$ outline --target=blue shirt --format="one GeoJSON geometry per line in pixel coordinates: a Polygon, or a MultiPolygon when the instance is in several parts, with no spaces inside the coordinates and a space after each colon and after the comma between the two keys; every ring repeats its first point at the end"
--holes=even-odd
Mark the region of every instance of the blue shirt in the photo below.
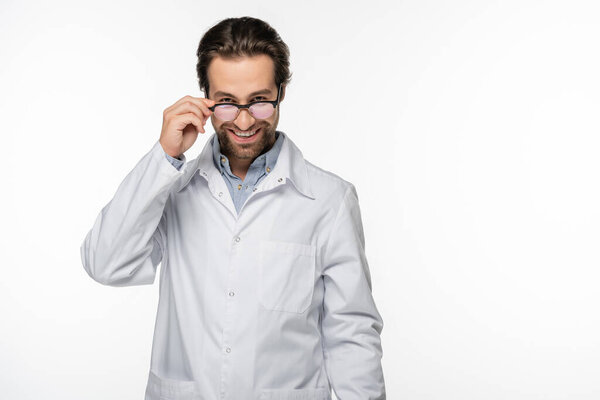
{"type": "MultiPolygon", "coordinates": [[[[273,146],[266,152],[258,156],[251,164],[243,180],[232,173],[228,158],[220,152],[220,146],[217,135],[214,135],[212,144],[213,156],[213,161],[215,165],[220,172],[228,188],[238,214],[244,202],[261,180],[265,178],[275,167],[284,137],[276,130],[276,140],[273,146]]],[[[178,170],[183,166],[184,161],[172,157],[165,152],[166,157],[178,170]]]]}

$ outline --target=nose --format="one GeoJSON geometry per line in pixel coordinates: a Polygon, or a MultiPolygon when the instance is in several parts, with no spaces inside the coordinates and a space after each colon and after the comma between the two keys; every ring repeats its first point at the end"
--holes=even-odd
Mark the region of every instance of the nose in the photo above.
{"type": "Polygon", "coordinates": [[[255,122],[255,120],[251,115],[248,109],[241,109],[237,117],[234,121],[234,123],[239,129],[244,131],[251,127],[255,122]]]}

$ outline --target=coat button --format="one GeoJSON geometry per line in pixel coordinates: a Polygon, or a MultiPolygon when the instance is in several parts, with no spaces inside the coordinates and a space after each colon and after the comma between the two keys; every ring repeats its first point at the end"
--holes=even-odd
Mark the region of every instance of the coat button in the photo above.
{"type": "Polygon", "coordinates": [[[282,182],[283,179],[280,177],[278,180],[278,182],[282,182]]]}
{"type": "Polygon", "coordinates": [[[236,241],[234,242],[240,242],[240,240],[241,240],[239,236],[236,236],[234,240],[236,241]]]}
{"type": "Polygon", "coordinates": [[[218,196],[221,197],[223,194],[223,192],[219,192],[218,196]]]}
{"type": "Polygon", "coordinates": [[[230,347],[226,347],[225,351],[228,353],[232,352],[231,351],[231,348],[230,347]]]}
{"type": "Polygon", "coordinates": [[[230,291],[229,294],[230,297],[232,297],[236,294],[232,291],[230,291]]]}

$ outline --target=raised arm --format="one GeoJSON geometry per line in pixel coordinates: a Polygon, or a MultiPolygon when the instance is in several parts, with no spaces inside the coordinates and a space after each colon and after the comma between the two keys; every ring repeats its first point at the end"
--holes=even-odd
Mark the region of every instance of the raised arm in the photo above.
{"type": "Polygon", "coordinates": [[[163,212],[172,186],[176,183],[178,178],[184,173],[184,169],[177,169],[168,159],[158,140],[152,148],[137,164],[121,183],[112,199],[100,212],[80,248],[81,257],[84,269],[95,280],[103,284],[113,286],[127,286],[149,284],[154,282],[157,265],[162,260],[165,243],[165,221],[163,212]]]}

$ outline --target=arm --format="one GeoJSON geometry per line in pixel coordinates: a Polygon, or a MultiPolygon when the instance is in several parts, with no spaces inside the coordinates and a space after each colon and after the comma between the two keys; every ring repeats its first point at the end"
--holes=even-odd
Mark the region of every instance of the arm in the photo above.
{"type": "Polygon", "coordinates": [[[112,286],[128,286],[150,284],[154,282],[157,267],[162,259],[165,246],[165,221],[163,213],[171,188],[185,171],[176,169],[165,157],[165,152],[158,140],[153,147],[137,164],[121,183],[111,201],[102,209],[80,247],[80,253],[83,266],[90,277],[102,284],[112,286]]]}
{"type": "Polygon", "coordinates": [[[321,326],[323,335],[325,364],[328,375],[334,391],[339,400],[384,400],[386,396],[384,379],[381,363],[382,351],[380,337],[384,323],[377,310],[371,291],[371,281],[369,269],[365,254],[364,236],[357,195],[354,185],[349,185],[337,215],[325,252],[323,277],[325,289],[323,303],[323,315],[321,326]]]}

